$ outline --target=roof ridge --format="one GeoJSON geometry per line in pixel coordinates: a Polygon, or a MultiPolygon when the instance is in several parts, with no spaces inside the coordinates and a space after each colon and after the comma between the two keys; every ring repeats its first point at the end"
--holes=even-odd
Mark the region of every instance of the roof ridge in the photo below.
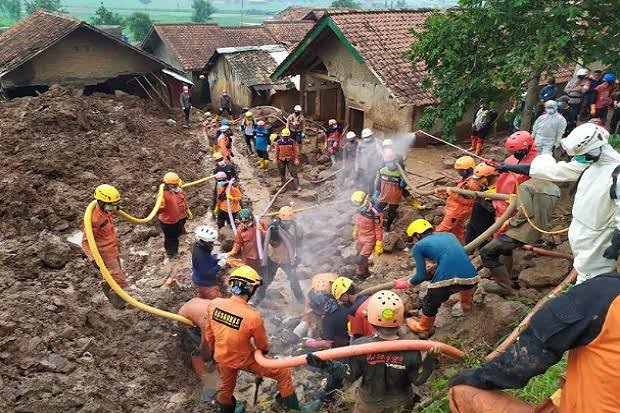
{"type": "Polygon", "coordinates": [[[264,26],[272,24],[315,24],[316,22],[309,20],[266,20],[261,24],[264,26]]]}
{"type": "Polygon", "coordinates": [[[213,26],[224,27],[217,24],[219,23],[213,22],[205,22],[201,23],[191,22],[179,22],[175,23],[169,22],[171,23],[154,23],[153,26],[213,26]]]}
{"type": "Polygon", "coordinates": [[[378,14],[389,14],[406,13],[411,14],[426,13],[434,11],[440,11],[445,9],[435,8],[418,8],[416,9],[383,9],[361,10],[342,10],[330,11],[328,10],[326,14],[330,16],[343,15],[347,15],[378,14]]]}

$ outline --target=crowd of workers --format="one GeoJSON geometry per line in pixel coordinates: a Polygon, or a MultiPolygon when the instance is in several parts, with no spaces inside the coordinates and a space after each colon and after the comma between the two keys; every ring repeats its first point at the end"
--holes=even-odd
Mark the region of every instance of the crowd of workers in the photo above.
{"type": "MultiPolygon", "coordinates": [[[[435,352],[403,351],[354,356],[338,361],[326,361],[312,353],[307,356],[308,365],[324,372],[329,379],[318,400],[302,406],[296,396],[290,369],[261,367],[253,357],[254,348],[267,352],[270,348],[259,307],[279,268],[286,274],[295,300],[306,308],[292,333],[310,351],[365,343],[399,340],[398,330],[404,323],[423,340],[433,335],[435,318],[442,304],[458,292],[462,311],[472,311],[474,292],[481,278],[464,246],[491,227],[510,208],[507,199],[484,199],[484,192],[518,196],[519,208],[493,236],[479,247],[483,267],[488,268],[493,282],[483,288],[489,292],[507,296],[513,294],[512,257],[514,249],[539,241],[560,198],[560,188],[552,182],[575,182],[572,220],[568,234],[579,285],[544,306],[518,340],[505,353],[483,367],[461,371],[451,380],[450,405],[453,412],[502,411],[511,412],[542,411],[495,390],[522,387],[530,378],[545,371],[569,350],[568,373],[560,401],[546,403],[549,412],[620,412],[616,394],[620,378],[614,366],[619,359],[617,347],[620,318],[620,276],[615,272],[620,251],[620,189],[616,183],[620,170],[620,156],[608,142],[610,134],[605,125],[607,113],[598,103],[600,95],[614,96],[615,77],[605,73],[592,101],[591,119],[565,134],[569,119],[559,119],[552,82],[541,90],[545,112],[534,123],[533,132],[517,131],[505,139],[505,150],[511,155],[502,162],[489,160],[478,163],[470,156],[459,157],[453,166],[459,176],[454,189],[437,192],[437,196],[446,196],[445,215],[437,227],[424,218],[413,220],[406,230],[416,271],[411,277],[394,281],[395,290],[406,290],[427,281],[429,286],[417,316],[405,318],[405,306],[397,293],[384,290],[369,296],[358,294],[357,282],[371,276],[371,256],[383,254],[383,237],[392,227],[403,199],[410,199],[412,207],[422,209],[408,186],[402,154],[396,153],[389,138],[379,142],[370,129],[363,129],[360,140],[352,130],[345,134],[335,120],[330,120],[324,135],[324,149],[334,163],[341,162],[343,174],[354,182],[355,190],[349,198],[355,208],[353,237],[356,247],[356,280],[333,273],[315,274],[308,292],[303,291],[296,270],[304,237],[291,206],[282,207],[272,221],[256,216],[251,209],[243,206],[239,178],[234,164],[232,124],[225,118],[206,114],[205,131],[216,162],[212,209],[217,227],[202,224],[195,229],[196,242],[192,248],[192,278],[200,308],[193,320],[203,338],[196,352],[215,361],[221,380],[215,400],[223,413],[243,410],[233,395],[240,369],[278,381],[277,401],[282,407],[299,411],[316,411],[321,403],[330,403],[337,389],[362,377],[353,412],[410,411],[419,399],[412,387],[425,383],[435,367],[435,352]],[[236,230],[232,250],[216,252],[218,229],[227,225],[236,230]],[[226,266],[233,266],[222,291],[218,276],[226,266]],[[560,146],[570,161],[556,161],[560,146]]],[[[299,189],[297,172],[305,136],[305,118],[297,105],[277,135],[249,111],[243,114],[239,127],[249,155],[255,152],[259,159],[257,167],[265,169],[271,147],[284,185],[287,171],[299,189]]],[[[121,199],[119,191],[108,184],[95,188],[96,205],[92,218],[95,243],[113,279],[123,288],[128,283],[121,266],[113,217],[121,199]]],[[[172,259],[178,254],[179,238],[192,215],[178,175],[170,171],[163,176],[164,191],[159,216],[167,258],[172,259]]],[[[472,150],[478,155],[497,115],[483,100],[473,119],[472,150]]],[[[569,108],[579,113],[592,85],[581,74],[567,86],[569,108]],[[583,92],[577,108],[575,87],[581,85],[583,92]]],[[[104,282],[103,291],[114,306],[124,308],[124,303],[104,282]]],[[[94,257],[85,238],[83,250],[92,262],[94,257]]]]}

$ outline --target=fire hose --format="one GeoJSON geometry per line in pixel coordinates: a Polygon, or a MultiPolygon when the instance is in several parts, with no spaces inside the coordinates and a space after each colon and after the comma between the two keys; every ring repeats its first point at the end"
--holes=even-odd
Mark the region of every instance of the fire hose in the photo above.
{"type": "MultiPolygon", "coordinates": [[[[314,205],[306,207],[296,209],[292,209],[294,213],[297,213],[313,209],[339,204],[347,202],[348,204],[349,200],[348,199],[344,199],[342,200],[338,200],[321,203],[314,205]]],[[[273,212],[265,214],[263,216],[269,217],[278,215],[278,212],[273,212]]]]}
{"type": "Polygon", "coordinates": [[[180,315],[159,309],[145,304],[137,300],[120,287],[111,275],[102,258],[97,247],[93,232],[92,223],[92,217],[93,211],[97,204],[97,200],[93,200],[86,209],[84,215],[84,225],[85,233],[90,250],[101,273],[104,279],[116,294],[128,304],[148,313],[161,317],[193,326],[193,322],[187,318],[180,315]]]}
{"type": "MultiPolygon", "coordinates": [[[[313,353],[316,356],[325,361],[345,358],[375,353],[418,350],[419,351],[429,351],[433,349],[438,349],[441,353],[454,358],[461,358],[466,354],[462,351],[452,346],[439,342],[424,340],[395,340],[388,341],[359,344],[318,351],[313,353]]],[[[303,355],[280,359],[267,358],[260,349],[254,351],[254,358],[259,365],[266,368],[283,368],[303,366],[307,364],[306,355],[303,355]]]]}

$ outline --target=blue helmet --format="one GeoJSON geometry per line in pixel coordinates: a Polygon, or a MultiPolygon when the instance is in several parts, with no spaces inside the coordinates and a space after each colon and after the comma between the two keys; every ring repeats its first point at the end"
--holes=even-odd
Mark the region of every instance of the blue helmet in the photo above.
{"type": "Polygon", "coordinates": [[[605,75],[604,73],[603,80],[604,82],[608,82],[610,83],[615,81],[616,79],[617,78],[615,73],[606,73],[605,75]]]}
{"type": "Polygon", "coordinates": [[[229,125],[229,122],[227,118],[223,118],[221,121],[221,125],[229,125]]]}

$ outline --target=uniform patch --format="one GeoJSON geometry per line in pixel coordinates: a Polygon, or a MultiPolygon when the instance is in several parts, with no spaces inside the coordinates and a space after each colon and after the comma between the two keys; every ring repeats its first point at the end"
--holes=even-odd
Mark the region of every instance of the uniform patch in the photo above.
{"type": "Polygon", "coordinates": [[[243,318],[233,314],[227,312],[218,308],[216,308],[213,313],[212,318],[213,320],[225,325],[231,328],[238,330],[240,329],[243,318]]]}

